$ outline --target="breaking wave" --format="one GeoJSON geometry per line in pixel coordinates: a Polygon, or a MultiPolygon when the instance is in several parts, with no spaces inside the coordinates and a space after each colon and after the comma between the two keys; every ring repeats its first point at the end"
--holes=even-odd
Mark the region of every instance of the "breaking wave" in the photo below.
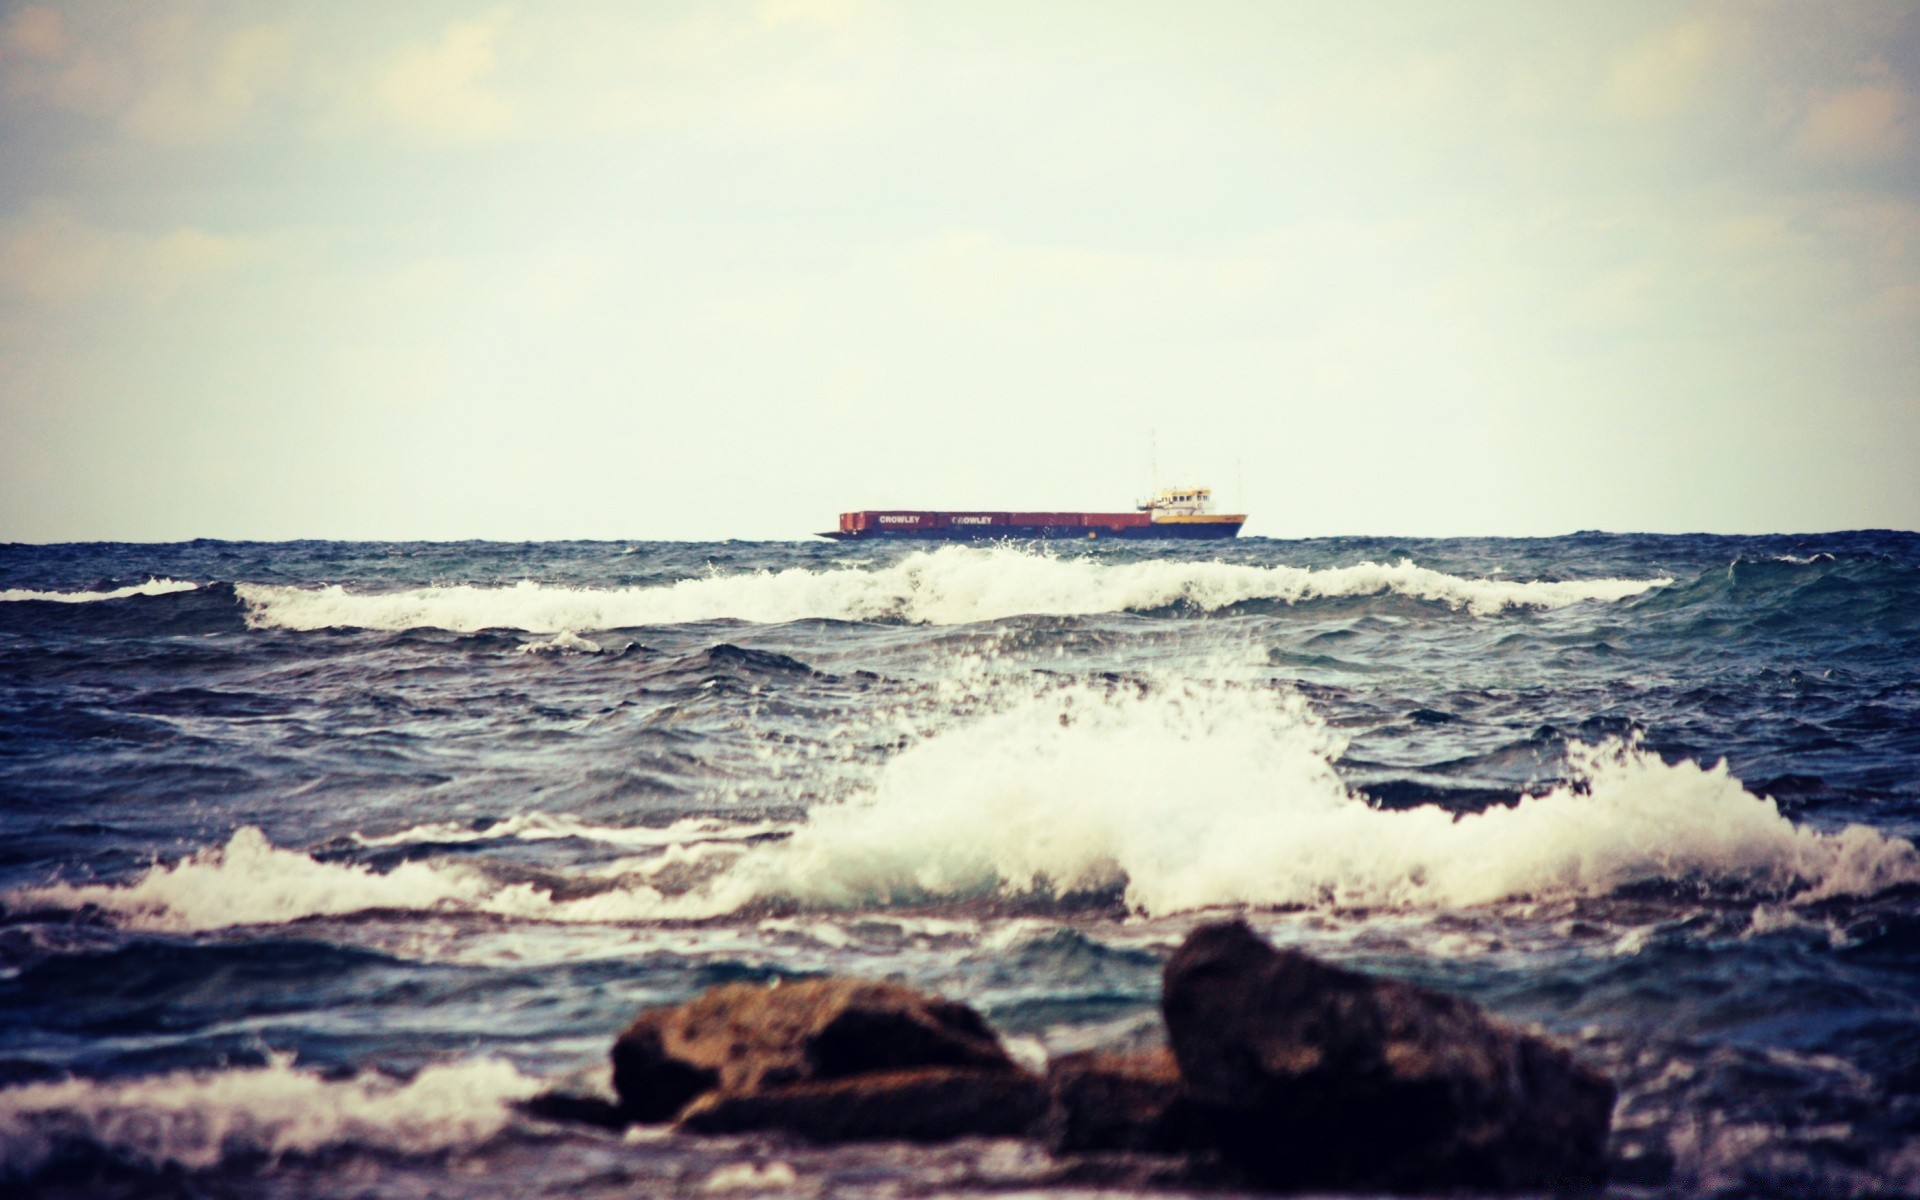
{"type": "Polygon", "coordinates": [[[593,893],[555,900],[552,888],[529,883],[502,883],[468,862],[408,861],[384,873],[358,864],[328,862],[272,844],[259,829],[243,825],[222,845],[205,848],[172,864],[156,865],[128,884],[52,885],[0,894],[0,907],[15,911],[92,909],[112,916],[120,927],[152,931],[191,932],[384,910],[479,913],[558,922],[611,922],[711,914],[705,899],[667,896],[644,881],[650,874],[744,852],[739,842],[702,836],[686,844],[674,843],[642,862],[610,864],[595,872],[611,882],[593,893]]]}
{"type": "Polygon", "coordinates": [[[949,626],[1021,615],[1072,615],[1161,609],[1181,605],[1208,612],[1255,600],[1294,602],[1322,598],[1399,594],[1486,616],[1517,608],[1550,609],[1590,600],[1617,601],[1672,582],[1669,578],[1526,581],[1463,578],[1406,562],[1322,568],[1166,561],[1111,563],[1011,548],[950,546],[911,554],[892,566],[822,570],[803,568],[684,579],[671,584],[625,588],[580,588],[524,581],[511,587],[440,586],[381,593],[352,592],[339,585],[315,588],[254,584],[236,585],[251,626],[300,630],[343,628],[390,630],[429,627],[465,632],[501,627],[548,634],[729,619],[778,624],[802,619],[883,620],[949,626]]]}
{"type": "Polygon", "coordinates": [[[130,928],[200,930],[381,909],[460,911],[564,922],[622,922],[721,915],[770,898],[818,909],[880,907],[1011,895],[1119,894],[1132,909],[1155,915],[1223,906],[1461,908],[1509,900],[1601,896],[1629,885],[1659,881],[1742,898],[1805,901],[1840,895],[1867,895],[1920,878],[1920,854],[1911,843],[1856,824],[1831,833],[1792,823],[1772,800],[1749,792],[1721,765],[1670,763],[1628,741],[1570,746],[1570,780],[1545,793],[1461,816],[1435,806],[1377,809],[1345,784],[1334,767],[1343,746],[1297,695],[1223,684],[1185,684],[1144,692],[1075,685],[1027,695],[989,716],[934,733],[897,754],[853,801],[816,807],[801,826],[691,821],[663,829],[616,830],[535,814],[487,827],[422,826],[363,844],[584,836],[645,851],[645,856],[595,868],[562,894],[550,884],[498,881],[471,861],[410,861],[383,873],[274,846],[255,828],[122,885],[53,885],[4,896],[9,909],[94,907],[130,928]]]}
{"type": "Polygon", "coordinates": [[[955,896],[1121,891],[1132,908],[1156,915],[1219,906],[1460,907],[1512,899],[1602,895],[1641,881],[1673,881],[1750,895],[1811,899],[1840,894],[1870,894],[1920,877],[1920,855],[1910,843],[1856,824],[1832,835],[1791,823],[1771,800],[1749,793],[1722,765],[1670,764],[1628,742],[1571,747],[1572,780],[1544,794],[1463,816],[1432,806],[1397,811],[1374,808],[1344,785],[1333,765],[1341,746],[1296,695],[1190,684],[1141,696],[1076,687],[1033,697],[997,715],[925,740],[891,759],[868,794],[846,805],[816,809],[790,840],[756,849],[719,883],[742,894],[785,895],[824,907],[908,903],[955,896]]]}
{"type": "Polygon", "coordinates": [[[177,1072],[146,1078],[104,1082],[81,1079],[29,1084],[0,1091],[0,1178],[27,1176],[66,1153],[101,1154],[134,1167],[204,1169],[232,1157],[310,1152],[341,1144],[417,1155],[482,1142],[501,1131],[510,1117],[509,1102],[531,1096],[541,1085],[504,1062],[483,1059],[427,1067],[406,1083],[373,1074],[332,1080],[278,1057],[264,1067],[210,1072],[177,1072]]]}
{"type": "Polygon", "coordinates": [[[158,577],[137,585],[132,585],[108,591],[80,591],[68,592],[15,589],[0,590],[0,602],[33,601],[60,603],[84,603],[122,599],[134,596],[152,596],[198,590],[199,584],[158,577]]]}

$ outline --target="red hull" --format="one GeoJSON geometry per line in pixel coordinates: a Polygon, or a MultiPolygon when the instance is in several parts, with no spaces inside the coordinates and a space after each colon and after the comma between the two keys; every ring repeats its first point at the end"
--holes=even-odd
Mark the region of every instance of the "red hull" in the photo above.
{"type": "Polygon", "coordinates": [[[941,540],[1108,538],[1220,539],[1237,536],[1244,518],[1194,519],[1155,522],[1148,513],[1022,512],[1000,511],[867,510],[841,514],[839,529],[820,535],[839,540],[886,538],[941,540]]]}

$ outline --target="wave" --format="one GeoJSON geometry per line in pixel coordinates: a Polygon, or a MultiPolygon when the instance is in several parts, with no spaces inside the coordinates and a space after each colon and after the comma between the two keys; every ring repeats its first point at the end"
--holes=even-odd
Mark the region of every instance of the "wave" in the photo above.
{"type": "Polygon", "coordinates": [[[1342,747],[1298,697],[1213,685],[1190,685],[1138,695],[1073,687],[1039,695],[971,725],[929,738],[892,758],[863,798],[815,811],[789,840],[757,848],[716,884],[716,896],[779,895],[826,907],[858,907],[976,896],[1121,892],[1131,908],[1154,915],[1222,906],[1463,907],[1516,899],[1604,895],[1631,884],[1665,880],[1753,896],[1811,899],[1873,892],[1920,879],[1920,854],[1911,843],[1858,825],[1830,834],[1791,823],[1771,800],[1748,792],[1722,765],[1671,764],[1627,741],[1571,747],[1572,779],[1545,794],[1459,816],[1432,805],[1391,811],[1372,807],[1343,783],[1333,765],[1342,747]]]}
{"type": "Polygon", "coordinates": [[[604,589],[522,582],[509,587],[440,586],[381,593],[352,592],[339,585],[316,588],[241,583],[236,590],[254,627],[306,630],[349,628],[389,630],[429,627],[465,632],[495,627],[554,633],[729,619],[776,624],[804,619],[885,620],[937,625],[963,624],[1021,615],[1071,615],[1163,609],[1183,605],[1209,613],[1251,600],[1293,601],[1395,593],[1486,616],[1517,608],[1551,609],[1590,600],[1620,600],[1672,581],[1666,578],[1529,581],[1465,578],[1404,562],[1314,569],[1207,562],[1154,561],[1111,563],[1011,548],[950,547],[913,553],[889,567],[822,569],[799,568],[687,579],[665,585],[604,589]]]}
{"type": "Polygon", "coordinates": [[[34,601],[58,603],[86,603],[121,599],[137,596],[152,596],[198,590],[199,584],[165,578],[156,578],[137,585],[132,585],[108,591],[80,591],[68,592],[15,589],[0,590],[0,602],[34,601]]]}
{"type": "Polygon", "coordinates": [[[1569,746],[1570,779],[1546,793],[1458,816],[1435,805],[1380,809],[1345,784],[1335,766],[1343,746],[1297,695],[1234,685],[1192,683],[1140,691],[1073,685],[1026,694],[989,716],[933,733],[894,756],[854,800],[815,808],[803,824],[691,822],[621,831],[533,813],[486,829],[425,825],[364,844],[581,837],[648,850],[647,856],[593,867],[567,882],[501,882],[472,861],[411,860],[385,873],[274,846],[257,830],[242,827],[226,842],[121,884],[55,885],[0,896],[11,911],[95,909],[127,928],[185,931],[386,909],[467,912],[557,922],[633,922],[726,915],[763,901],[788,901],[813,910],[868,909],[1013,896],[1109,895],[1154,916],[1223,906],[1448,909],[1516,900],[1602,896],[1635,884],[1665,883],[1743,899],[1803,902],[1920,882],[1920,850],[1861,824],[1828,833],[1791,822],[1771,799],[1748,792],[1723,764],[1668,763],[1629,740],[1569,746]]]}
{"type": "MultiPolygon", "coordinates": [[[[525,882],[504,884],[469,862],[408,861],[384,873],[362,865],[318,860],[300,851],[274,846],[260,829],[243,825],[222,845],[205,848],[172,864],[156,865],[126,884],[49,885],[0,893],[0,912],[99,910],[123,928],[163,932],[195,932],[377,911],[463,912],[562,922],[611,922],[712,915],[711,904],[701,897],[667,896],[643,879],[676,868],[701,870],[716,858],[730,858],[746,851],[741,842],[696,835],[686,843],[667,842],[658,830],[635,831],[634,842],[666,848],[645,861],[606,864],[592,874],[610,882],[590,894],[556,900],[552,887],[525,882]]],[[[458,841],[458,826],[409,830],[430,840],[443,833],[458,841]]],[[[370,839],[371,845],[394,844],[386,839],[370,839]]]]}
{"type": "Polygon", "coordinates": [[[568,816],[535,812],[512,816],[482,828],[449,823],[422,824],[395,833],[373,836],[355,833],[351,839],[358,844],[370,847],[418,844],[458,844],[499,840],[543,841],[571,838],[627,847],[667,847],[709,842],[742,842],[780,835],[793,827],[779,822],[730,823],[710,818],[685,818],[663,827],[642,826],[628,827],[603,826],[582,822],[568,816]]]}
{"type": "Polygon", "coordinates": [[[503,1129],[511,1116],[510,1102],[531,1096],[541,1084],[503,1062],[485,1059],[429,1066],[405,1083],[370,1073],[337,1080],[293,1066],[289,1057],[276,1057],[264,1067],[207,1072],[177,1072],[146,1078],[102,1082],[79,1078],[0,1089],[0,1178],[28,1176],[64,1154],[101,1154],[134,1167],[204,1169],[233,1157],[310,1152],[341,1144],[417,1155],[486,1141],[503,1129]]]}

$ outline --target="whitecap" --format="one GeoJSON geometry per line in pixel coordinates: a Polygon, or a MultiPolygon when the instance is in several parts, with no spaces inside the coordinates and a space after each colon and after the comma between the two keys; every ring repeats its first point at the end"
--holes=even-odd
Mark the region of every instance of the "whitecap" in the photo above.
{"type": "Polygon", "coordinates": [[[1139,695],[1075,686],[1035,695],[1002,712],[928,738],[891,759],[868,790],[846,804],[819,808],[784,842],[757,847],[715,885],[739,895],[779,895],[826,907],[860,907],[988,895],[1120,891],[1133,909],[1154,915],[1231,905],[1417,908],[1467,907],[1508,900],[1597,896],[1640,882],[1667,881],[1803,901],[1920,881],[1920,855],[1911,843],[1858,824],[1830,833],[1792,823],[1772,800],[1749,793],[1723,764],[1672,763],[1627,741],[1571,746],[1571,781],[1514,803],[1460,816],[1435,806],[1383,811],[1347,787],[1334,767],[1342,744],[1297,696],[1223,685],[1188,684],[1139,695]]]}
{"type": "Polygon", "coordinates": [[[1230,906],[1431,910],[1606,895],[1631,884],[1663,882],[1756,901],[1803,902],[1920,882],[1920,854],[1910,842],[1858,824],[1830,832],[1792,823],[1771,799],[1748,792],[1723,764],[1670,763],[1630,741],[1569,746],[1570,780],[1544,793],[1462,815],[1435,806],[1379,810],[1346,785],[1335,766],[1343,745],[1295,694],[1221,683],[1190,683],[1135,692],[1074,685],[1031,692],[989,715],[934,732],[900,752],[846,802],[818,806],[800,824],[691,822],[665,828],[608,829],[535,813],[482,830],[430,825],[363,840],[368,844],[582,836],[648,850],[649,855],[581,870],[594,891],[556,900],[549,886],[498,883],[470,862],[409,861],[389,871],[317,860],[243,827],[226,842],[121,884],[55,885],[6,894],[9,909],[95,907],[126,927],[194,931],[385,908],[490,914],[553,922],[637,922],[722,915],[767,898],[790,900],[817,911],[864,910],[1010,895],[1114,894],[1150,916],[1230,906]]]}
{"type": "Polygon", "coordinates": [[[371,847],[418,844],[459,844],[503,840],[538,841],[575,839],[628,847],[673,847],[705,842],[740,842],[780,835],[791,830],[792,824],[772,821],[730,822],[712,818],[684,818],[665,826],[604,826],[567,816],[536,811],[508,817],[480,828],[454,823],[424,823],[392,833],[373,835],[356,832],[350,836],[355,843],[371,847]]]}
{"type": "Polygon", "coordinates": [[[602,653],[601,645],[574,632],[562,629],[549,640],[537,640],[523,644],[519,649],[520,654],[579,654],[596,655],[602,653]]]}
{"type": "Polygon", "coordinates": [[[254,627],[311,630],[336,627],[392,630],[427,627],[466,632],[495,627],[579,637],[577,631],[678,624],[726,619],[768,624],[813,619],[955,625],[1025,615],[1069,615],[1153,611],[1181,605],[1207,612],[1258,599],[1291,603],[1320,598],[1399,594],[1488,617],[1512,609],[1551,609],[1588,601],[1617,601],[1672,582],[1670,578],[1527,581],[1465,578],[1406,562],[1319,568],[1157,560],[1119,563],[1005,547],[952,546],[912,553],[890,566],[719,574],[644,587],[588,588],[525,581],[503,588],[463,585],[371,592],[244,583],[235,588],[254,627]]]}
{"type": "Polygon", "coordinates": [[[76,1079],[28,1084],[0,1090],[0,1175],[27,1176],[69,1147],[87,1147],[134,1166],[204,1169],[232,1157],[255,1154],[278,1155],[348,1145],[416,1155],[478,1144],[496,1135],[511,1117],[510,1102],[532,1095],[541,1084],[502,1061],[480,1059],[429,1066],[404,1083],[372,1073],[331,1080],[278,1056],[264,1067],[209,1071],[183,1071],[143,1078],[107,1081],[76,1079]]]}
{"type": "Polygon", "coordinates": [[[0,590],[0,602],[31,601],[62,603],[86,603],[122,599],[134,596],[152,596],[198,590],[199,584],[167,578],[152,578],[141,584],[131,585],[108,591],[75,591],[69,592],[16,589],[0,590]]]}

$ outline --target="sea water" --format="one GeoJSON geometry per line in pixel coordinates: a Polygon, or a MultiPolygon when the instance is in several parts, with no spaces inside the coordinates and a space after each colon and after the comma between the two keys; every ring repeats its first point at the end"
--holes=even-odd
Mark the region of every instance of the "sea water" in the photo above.
{"type": "Polygon", "coordinates": [[[1618,1194],[1901,1193],[1920,1186],[1920,535],[1857,533],[1766,537],[1576,535],[1544,540],[1244,539],[1230,544],[224,543],[0,546],[0,1184],[49,1195],[947,1194],[1058,1185],[1058,1166],[1020,1142],[817,1150],[773,1139],[698,1139],[571,1129],[523,1116],[514,1103],[595,1062],[635,1011],[725,982],[846,973],[898,978],[976,1005],[1029,1063],[1085,1047],[1155,1044],[1160,963],[1194,923],[1228,913],[1332,960],[1456,992],[1563,1039],[1619,1081],[1611,1185],[1618,1194]]]}

